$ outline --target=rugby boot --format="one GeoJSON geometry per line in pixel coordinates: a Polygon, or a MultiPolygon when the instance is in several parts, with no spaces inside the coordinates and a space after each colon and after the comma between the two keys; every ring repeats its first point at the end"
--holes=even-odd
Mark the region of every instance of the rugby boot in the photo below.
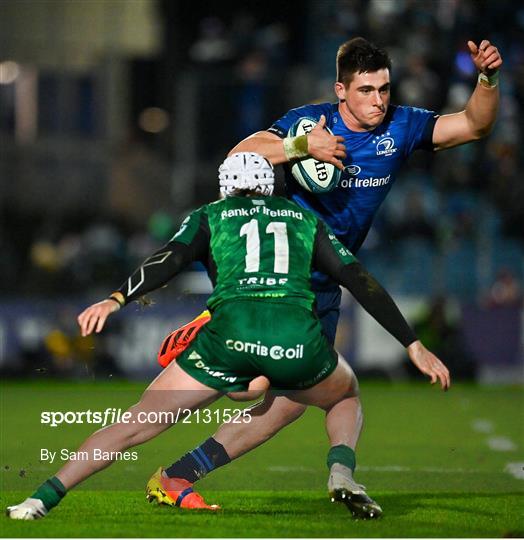
{"type": "Polygon", "coordinates": [[[332,502],[343,502],[351,512],[354,517],[364,519],[373,519],[382,516],[382,509],[377,503],[366,494],[364,486],[357,484],[353,478],[351,469],[338,463],[332,465],[328,482],[328,491],[332,502]]]}
{"type": "Polygon", "coordinates": [[[163,469],[161,466],[150,479],[147,484],[146,489],[146,499],[150,502],[157,501],[158,504],[162,504],[179,507],[185,509],[202,509],[215,511],[221,508],[217,505],[208,505],[200,494],[192,490],[192,483],[184,479],[176,478],[168,478],[163,475],[163,469]]]}
{"type": "Polygon", "coordinates": [[[6,514],[10,519],[25,520],[34,520],[42,518],[47,515],[48,511],[40,499],[28,498],[24,501],[17,505],[7,507],[6,514]]]}
{"type": "Polygon", "coordinates": [[[159,363],[163,368],[167,367],[170,363],[182,353],[196,337],[199,331],[211,318],[210,312],[207,309],[193,320],[170,333],[163,341],[158,352],[157,358],[159,363]]]}

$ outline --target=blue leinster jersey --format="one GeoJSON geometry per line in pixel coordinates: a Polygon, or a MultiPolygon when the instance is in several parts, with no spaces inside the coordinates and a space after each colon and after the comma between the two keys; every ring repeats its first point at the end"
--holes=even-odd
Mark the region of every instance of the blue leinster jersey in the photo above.
{"type": "MultiPolygon", "coordinates": [[[[301,117],[309,117],[318,121],[323,113],[326,118],[326,124],[334,134],[344,137],[347,155],[344,161],[345,168],[337,188],[326,194],[313,194],[303,189],[293,178],[289,165],[285,166],[287,196],[298,204],[311,210],[327,222],[339,239],[352,253],[356,253],[362,244],[371,226],[374,217],[394,182],[398,171],[402,164],[413,151],[422,148],[432,150],[432,134],[437,115],[433,112],[419,108],[390,105],[386,116],[381,125],[369,132],[354,132],[346,127],[338,111],[338,104],[325,103],[304,106],[291,110],[271,126],[268,131],[274,133],[283,138],[287,136],[289,128],[301,117]]],[[[315,276],[316,287],[329,286],[326,277],[315,276]]]]}

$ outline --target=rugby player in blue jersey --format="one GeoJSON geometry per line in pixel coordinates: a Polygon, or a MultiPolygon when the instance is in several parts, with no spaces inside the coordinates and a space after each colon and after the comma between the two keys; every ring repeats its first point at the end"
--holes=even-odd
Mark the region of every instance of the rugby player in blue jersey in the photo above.
{"type": "MultiPolygon", "coordinates": [[[[468,47],[479,74],[478,81],[464,111],[440,116],[434,112],[412,107],[390,105],[390,78],[391,62],[387,53],[362,38],[356,38],[341,44],[336,58],[337,78],[334,87],[338,102],[309,105],[290,110],[266,131],[258,132],[239,143],[231,152],[258,152],[275,164],[285,164],[287,195],[298,204],[311,210],[326,221],[343,244],[355,254],[363,243],[378,209],[394,183],[399,169],[410,154],[418,149],[438,151],[480,139],[489,133],[495,121],[499,102],[498,73],[502,60],[497,48],[485,39],[478,45],[469,40],[468,47]],[[308,156],[334,164],[343,171],[338,187],[328,194],[315,194],[305,191],[292,177],[288,163],[294,159],[308,156]],[[287,137],[289,129],[297,119],[305,116],[319,120],[318,125],[307,136],[287,137]],[[330,127],[333,135],[324,130],[324,126],[330,127]]],[[[175,463],[171,469],[174,475],[194,480],[265,442],[282,428],[302,415],[305,407],[268,392],[264,400],[252,410],[253,420],[248,424],[224,424],[213,437],[175,463]],[[194,455],[207,454],[209,466],[203,465],[194,455]]],[[[331,445],[327,460],[330,471],[328,486],[330,494],[340,492],[340,488],[352,494],[362,494],[362,488],[353,479],[356,446],[362,426],[361,400],[356,396],[339,403],[336,419],[330,427],[331,445]]],[[[325,276],[316,273],[313,285],[317,300],[317,310],[326,336],[333,344],[339,315],[340,288],[325,276]]],[[[344,503],[353,511],[351,498],[344,503]]]]}

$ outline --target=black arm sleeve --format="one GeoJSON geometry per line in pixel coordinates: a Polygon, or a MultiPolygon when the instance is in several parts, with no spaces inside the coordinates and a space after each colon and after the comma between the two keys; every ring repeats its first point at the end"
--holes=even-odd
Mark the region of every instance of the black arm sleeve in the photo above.
{"type": "Polygon", "coordinates": [[[190,263],[198,260],[203,261],[207,258],[209,247],[209,231],[207,223],[202,223],[190,244],[175,241],[171,241],[145,260],[141,265],[121,286],[117,291],[123,295],[126,304],[141,297],[145,294],[161,287],[174,277],[190,263]]]}
{"type": "Polygon", "coordinates": [[[319,222],[315,243],[313,263],[316,269],[326,274],[348,290],[368,313],[383,327],[391,334],[405,347],[414,342],[417,338],[391,297],[387,292],[363,266],[356,260],[349,264],[345,264],[336,251],[323,224],[319,222]]]}

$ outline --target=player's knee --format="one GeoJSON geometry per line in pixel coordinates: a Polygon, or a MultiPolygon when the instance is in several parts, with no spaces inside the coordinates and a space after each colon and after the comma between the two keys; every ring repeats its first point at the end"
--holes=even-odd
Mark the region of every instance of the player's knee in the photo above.
{"type": "Polygon", "coordinates": [[[347,394],[346,398],[347,397],[356,399],[360,404],[360,395],[359,384],[357,379],[354,373],[348,385],[347,394]]]}
{"type": "Polygon", "coordinates": [[[276,433],[280,429],[299,418],[305,411],[307,406],[301,403],[293,401],[282,396],[277,396],[270,392],[267,392],[263,401],[253,407],[250,411],[253,417],[263,416],[265,420],[264,424],[268,432],[276,433]]]}
{"type": "Polygon", "coordinates": [[[264,401],[261,403],[261,407],[253,409],[254,415],[265,415],[270,409],[270,412],[267,416],[268,423],[277,424],[282,427],[292,422],[302,416],[308,405],[280,396],[277,397],[273,395],[266,394],[264,401]],[[271,401],[267,400],[270,396],[271,401]],[[276,404],[274,402],[276,398],[276,404]]]}
{"type": "Polygon", "coordinates": [[[340,381],[345,387],[345,398],[352,398],[359,399],[360,392],[359,389],[359,383],[355,373],[348,363],[339,356],[339,362],[340,374],[340,381]]]}
{"type": "Polygon", "coordinates": [[[296,420],[303,415],[307,407],[305,404],[294,402],[289,400],[285,405],[279,408],[279,415],[283,423],[287,424],[292,422],[296,420]]]}
{"type": "Polygon", "coordinates": [[[250,401],[255,400],[261,397],[269,388],[270,384],[268,379],[263,376],[259,376],[252,380],[248,386],[248,390],[239,392],[231,392],[226,395],[230,398],[235,401],[250,401]]]}
{"type": "Polygon", "coordinates": [[[226,395],[232,400],[240,402],[248,401],[252,401],[257,399],[261,397],[265,392],[265,390],[260,390],[252,391],[246,390],[248,391],[236,392],[231,392],[226,395]]]}

